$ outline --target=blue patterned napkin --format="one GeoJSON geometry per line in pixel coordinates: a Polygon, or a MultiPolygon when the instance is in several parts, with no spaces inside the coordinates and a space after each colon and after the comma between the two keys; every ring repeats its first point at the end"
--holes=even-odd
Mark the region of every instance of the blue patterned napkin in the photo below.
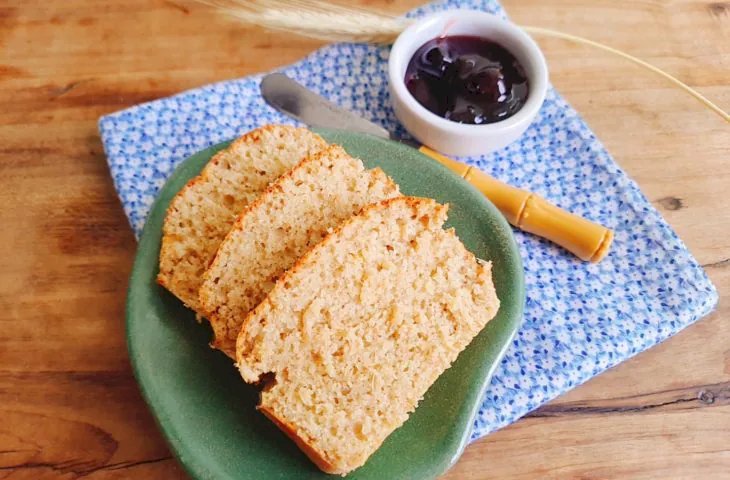
{"type": "MultiPolygon", "coordinates": [[[[614,161],[576,112],[552,88],[538,117],[521,140],[496,154],[465,160],[510,184],[534,191],[566,209],[615,229],[615,240],[609,256],[597,265],[584,263],[553,244],[523,232],[515,232],[524,262],[527,296],[524,324],[495,374],[476,419],[473,440],[517,420],[525,414],[609,368],[662,341],[709,313],[717,302],[716,290],[691,254],[631,180],[614,161]]],[[[139,235],[156,194],[176,165],[195,152],[269,122],[292,123],[265,104],[259,93],[260,75],[214,84],[134,107],[101,118],[99,126],[113,180],[134,231],[139,235]]],[[[332,45],[281,71],[342,106],[399,133],[404,133],[391,110],[386,83],[388,48],[357,44],[332,45]]],[[[472,8],[505,15],[496,0],[452,1],[433,3],[410,13],[413,17],[448,8],[472,8]]]]}

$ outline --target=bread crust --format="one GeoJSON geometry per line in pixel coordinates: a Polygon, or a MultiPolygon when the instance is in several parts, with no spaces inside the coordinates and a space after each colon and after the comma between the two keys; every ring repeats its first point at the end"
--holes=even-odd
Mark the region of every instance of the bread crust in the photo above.
{"type": "Polygon", "coordinates": [[[295,427],[291,424],[280,418],[271,410],[262,405],[256,408],[261,412],[269,419],[293,441],[307,456],[319,468],[326,473],[343,475],[348,472],[346,470],[338,469],[333,463],[326,459],[324,455],[316,450],[309,442],[308,440],[299,435],[295,427]]]}

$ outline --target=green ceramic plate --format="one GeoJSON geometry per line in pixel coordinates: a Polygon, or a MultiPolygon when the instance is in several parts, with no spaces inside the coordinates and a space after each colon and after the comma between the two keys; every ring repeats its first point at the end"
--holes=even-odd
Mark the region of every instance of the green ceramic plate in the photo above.
{"type": "MultiPolygon", "coordinates": [[[[135,374],[144,396],[173,451],[192,477],[198,479],[302,479],[337,478],[322,473],[274,425],[255,410],[258,397],[257,390],[243,382],[228,357],[207,347],[212,334],[208,325],[197,323],[192,313],[183,307],[179,301],[155,283],[163,220],[169,201],[189,179],[197,174],[212,155],[227,144],[220,144],[193,155],[180,166],[162,189],[151,211],[141,238],[130,282],[127,305],[127,325],[128,347],[135,374]]],[[[467,247],[479,257],[493,262],[494,279],[501,306],[498,314],[430,389],[419,407],[402,427],[393,433],[365,465],[347,477],[353,479],[422,479],[436,477],[456,462],[468,441],[474,418],[491,375],[521,322],[524,299],[523,275],[520,257],[509,226],[492,204],[466,182],[436,162],[407,146],[366,135],[332,131],[320,131],[329,142],[341,144],[352,155],[361,158],[368,167],[379,166],[399,184],[404,194],[431,197],[450,204],[449,221],[467,247]]]]}

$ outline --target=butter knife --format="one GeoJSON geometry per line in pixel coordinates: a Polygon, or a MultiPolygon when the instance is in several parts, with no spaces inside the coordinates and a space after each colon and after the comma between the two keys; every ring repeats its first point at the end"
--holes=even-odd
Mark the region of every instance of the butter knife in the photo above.
{"type": "Polygon", "coordinates": [[[483,193],[502,213],[513,226],[549,240],[561,246],[585,261],[597,262],[604,258],[608,252],[613,239],[613,233],[610,229],[559,208],[534,193],[511,186],[500,181],[476,168],[446,157],[425,146],[395,136],[384,128],[336,105],[306,88],[282,73],[272,73],[263,77],[260,88],[263,97],[267,103],[279,111],[310,126],[359,132],[406,143],[455,172],[483,193]]]}

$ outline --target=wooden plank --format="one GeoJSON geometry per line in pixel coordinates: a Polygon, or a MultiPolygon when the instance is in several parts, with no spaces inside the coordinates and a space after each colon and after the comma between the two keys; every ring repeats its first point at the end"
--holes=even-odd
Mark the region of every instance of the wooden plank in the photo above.
{"type": "MultiPolygon", "coordinates": [[[[0,478],[29,479],[185,478],[158,432],[131,375],[124,341],[123,304],[135,243],[111,184],[95,123],[100,115],[207,83],[271,69],[299,59],[322,44],[237,25],[198,5],[184,0],[30,1],[6,0],[0,4],[0,219],[0,242],[6,251],[0,258],[0,413],[0,478]]],[[[714,314],[665,342],[583,385],[518,422],[471,445],[458,465],[445,478],[473,479],[590,478],[720,478],[730,470],[730,310],[723,302],[714,314]]],[[[632,175],[705,267],[723,296],[730,293],[730,162],[730,128],[692,99],[630,63],[565,41],[537,38],[548,56],[553,84],[584,117],[624,169],[632,175]]],[[[559,29],[608,43],[666,68],[730,111],[730,5],[725,2],[641,0],[504,0],[513,21],[559,29]]],[[[416,1],[361,0],[360,5],[401,13],[421,2],[416,1]]]]}

